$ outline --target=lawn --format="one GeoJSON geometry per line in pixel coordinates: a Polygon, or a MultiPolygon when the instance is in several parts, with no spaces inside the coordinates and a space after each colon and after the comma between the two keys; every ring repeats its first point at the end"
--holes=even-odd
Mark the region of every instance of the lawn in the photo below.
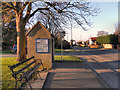
{"type": "MultiPolygon", "coordinates": [[[[1,69],[2,73],[2,88],[6,90],[6,89],[10,88],[14,88],[15,86],[15,80],[12,76],[12,73],[8,66],[11,65],[18,63],[16,60],[18,58],[14,57],[7,57],[3,58],[0,58],[0,62],[2,62],[2,71],[1,69]]],[[[69,62],[67,61],[72,62],[80,62],[82,61],[78,58],[74,56],[67,55],[63,55],[63,62],[69,62]]],[[[61,62],[61,56],[60,55],[56,55],[55,57],[55,61],[57,62],[61,62]]],[[[20,66],[19,68],[21,68],[20,66]]]]}
{"type": "MultiPolygon", "coordinates": [[[[74,49],[62,49],[62,52],[66,52],[67,53],[77,51],[74,49]]],[[[56,54],[58,51],[58,53],[61,52],[61,49],[56,49],[54,50],[56,54]]]]}
{"type": "MultiPolygon", "coordinates": [[[[62,49],[62,52],[67,52],[65,53],[73,52],[76,50],[74,49],[62,49]]],[[[8,50],[3,50],[5,51],[0,51],[0,53],[16,53],[8,50]]],[[[58,51],[58,53],[61,52],[61,49],[56,49],[54,50],[56,54],[58,51]]]]}
{"type": "Polygon", "coordinates": [[[82,60],[77,57],[69,55],[62,55],[62,59],[64,60],[61,60],[61,55],[55,55],[55,57],[54,57],[56,62],[82,62],[82,60]]]}
{"type": "MultiPolygon", "coordinates": [[[[15,88],[15,80],[12,76],[12,73],[8,66],[11,65],[18,63],[16,60],[18,58],[14,57],[7,57],[3,58],[0,58],[0,62],[2,62],[2,88],[6,90],[6,89],[11,88],[15,88]]],[[[20,68],[20,67],[19,66],[19,68],[20,68]]]]}

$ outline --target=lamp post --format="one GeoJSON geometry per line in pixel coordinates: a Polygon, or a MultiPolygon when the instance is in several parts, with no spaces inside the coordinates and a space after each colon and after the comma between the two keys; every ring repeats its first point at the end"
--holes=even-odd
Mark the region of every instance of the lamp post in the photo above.
{"type": "Polygon", "coordinates": [[[62,43],[62,37],[65,36],[65,31],[62,31],[61,34],[61,60],[63,60],[62,55],[62,46],[63,48],[62,43]]]}
{"type": "Polygon", "coordinates": [[[71,24],[71,42],[72,40],[72,22],[71,24]]]}
{"type": "Polygon", "coordinates": [[[70,20],[69,19],[71,26],[71,46],[73,46],[73,42],[72,33],[72,24],[70,20]]]}

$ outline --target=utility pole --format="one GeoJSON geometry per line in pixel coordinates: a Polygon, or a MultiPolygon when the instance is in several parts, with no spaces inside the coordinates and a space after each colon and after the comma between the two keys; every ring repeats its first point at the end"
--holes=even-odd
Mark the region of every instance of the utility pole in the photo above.
{"type": "Polygon", "coordinates": [[[71,41],[72,39],[72,22],[71,24],[71,41]]]}
{"type": "Polygon", "coordinates": [[[73,42],[72,31],[72,23],[70,21],[71,25],[71,46],[73,46],[73,42]]]}

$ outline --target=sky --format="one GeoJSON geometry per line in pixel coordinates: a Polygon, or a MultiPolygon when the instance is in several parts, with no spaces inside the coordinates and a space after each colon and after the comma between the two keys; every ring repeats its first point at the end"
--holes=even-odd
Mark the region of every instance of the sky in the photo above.
{"type": "MultiPolygon", "coordinates": [[[[93,24],[88,31],[85,31],[80,28],[72,28],[72,36],[73,40],[79,41],[80,40],[85,41],[89,39],[91,37],[96,37],[98,32],[99,31],[103,31],[103,30],[107,32],[109,32],[109,34],[112,34],[115,30],[115,26],[118,22],[118,2],[91,2],[91,5],[96,6],[94,7],[100,8],[100,14],[99,12],[98,16],[92,17],[90,17],[90,19],[93,24]]],[[[66,30],[67,34],[66,33],[65,39],[69,41],[71,40],[71,32],[70,30],[66,30]]]]}

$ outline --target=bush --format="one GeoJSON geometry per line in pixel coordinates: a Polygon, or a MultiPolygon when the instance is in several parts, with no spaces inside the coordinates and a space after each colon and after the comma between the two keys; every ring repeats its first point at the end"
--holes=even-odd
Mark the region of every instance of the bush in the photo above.
{"type": "Polygon", "coordinates": [[[106,36],[101,36],[96,39],[97,43],[100,44],[112,44],[117,45],[119,43],[118,40],[118,35],[110,35],[106,36]]]}
{"type": "MultiPolygon", "coordinates": [[[[70,49],[70,43],[68,41],[64,40],[62,42],[62,48],[65,49],[70,49]]],[[[57,42],[55,46],[56,49],[61,49],[61,42],[57,42]]]]}
{"type": "Polygon", "coordinates": [[[63,49],[70,49],[70,43],[68,41],[64,40],[63,42],[62,40],[63,45],[63,49]]]}

